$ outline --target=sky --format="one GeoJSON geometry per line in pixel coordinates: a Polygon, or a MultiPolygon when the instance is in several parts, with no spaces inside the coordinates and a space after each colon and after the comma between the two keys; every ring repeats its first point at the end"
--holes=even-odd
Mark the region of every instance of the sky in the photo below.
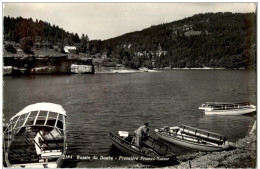
{"type": "Polygon", "coordinates": [[[226,2],[212,3],[207,2],[201,3],[174,3],[170,2],[166,3],[109,3],[82,3],[33,3],[35,2],[27,3],[16,3],[4,2],[3,7],[3,16],[31,18],[35,21],[36,19],[48,22],[52,25],[55,24],[67,31],[76,33],[80,36],[83,34],[87,34],[90,40],[99,39],[103,40],[115,37],[130,32],[139,31],[152,25],[157,25],[163,23],[167,23],[189,17],[199,13],[216,12],[230,12],[237,13],[256,12],[256,3],[224,3],[226,2]]]}

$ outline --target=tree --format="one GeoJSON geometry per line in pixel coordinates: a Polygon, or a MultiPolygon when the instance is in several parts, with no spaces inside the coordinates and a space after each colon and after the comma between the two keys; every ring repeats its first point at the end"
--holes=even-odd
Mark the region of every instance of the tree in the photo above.
{"type": "Polygon", "coordinates": [[[74,43],[79,43],[80,41],[78,34],[76,33],[73,38],[74,43]]]}
{"type": "Polygon", "coordinates": [[[88,36],[83,34],[82,35],[80,40],[79,51],[82,53],[87,53],[89,50],[89,43],[88,45],[89,41],[88,36]]]}
{"type": "Polygon", "coordinates": [[[20,42],[20,48],[24,50],[23,51],[27,54],[34,54],[34,52],[32,50],[34,43],[32,39],[33,38],[27,37],[25,37],[21,39],[20,42]]]}

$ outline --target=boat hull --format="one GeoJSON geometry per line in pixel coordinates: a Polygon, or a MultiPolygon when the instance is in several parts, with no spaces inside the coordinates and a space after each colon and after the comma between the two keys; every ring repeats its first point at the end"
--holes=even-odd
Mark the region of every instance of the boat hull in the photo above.
{"type": "Polygon", "coordinates": [[[213,108],[208,107],[199,107],[199,110],[209,111],[213,108]]]}
{"type": "Polygon", "coordinates": [[[239,115],[248,114],[256,111],[256,108],[247,108],[245,109],[238,109],[222,110],[205,110],[205,115],[239,115]]]}
{"type": "Polygon", "coordinates": [[[123,139],[117,137],[117,139],[115,139],[115,135],[111,134],[113,133],[108,133],[110,134],[108,135],[113,145],[116,147],[125,154],[132,157],[135,160],[143,163],[147,163],[157,165],[155,164],[162,165],[172,163],[176,163],[176,156],[173,154],[169,155],[165,155],[151,156],[145,153],[142,153],[145,151],[141,151],[136,148],[133,147],[136,147],[130,144],[128,145],[121,143],[124,142],[123,139]]]}
{"type": "Polygon", "coordinates": [[[201,144],[194,142],[193,142],[180,138],[176,135],[175,136],[171,136],[168,134],[164,132],[156,132],[156,135],[160,138],[164,140],[179,146],[189,149],[200,151],[210,152],[215,151],[221,151],[225,149],[229,148],[229,146],[224,147],[222,146],[217,146],[201,144]]]}
{"type": "Polygon", "coordinates": [[[44,162],[40,163],[38,162],[39,163],[35,163],[19,164],[14,164],[9,167],[12,168],[61,168],[63,161],[63,160],[59,163],[55,162],[50,162],[46,163],[44,162]]]}
{"type": "Polygon", "coordinates": [[[117,147],[119,150],[128,155],[131,156],[140,158],[141,156],[146,157],[146,155],[138,152],[139,151],[135,151],[131,148],[126,148],[128,147],[124,146],[113,139],[111,137],[110,139],[113,145],[117,147]]]}

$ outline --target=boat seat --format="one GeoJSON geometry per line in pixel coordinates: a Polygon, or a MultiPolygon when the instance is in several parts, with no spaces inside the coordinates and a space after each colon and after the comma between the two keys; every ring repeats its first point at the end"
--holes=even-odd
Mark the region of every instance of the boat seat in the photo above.
{"type": "Polygon", "coordinates": [[[42,152],[41,156],[43,160],[44,159],[52,159],[59,158],[62,154],[62,152],[60,151],[56,151],[58,150],[54,151],[54,149],[52,152],[48,151],[42,152]]]}
{"type": "Polygon", "coordinates": [[[63,144],[58,144],[58,145],[54,143],[55,144],[51,143],[52,144],[48,143],[48,144],[43,143],[42,148],[44,150],[48,150],[59,149],[63,149],[63,144]]]}
{"type": "Polygon", "coordinates": [[[53,143],[58,143],[59,144],[64,142],[64,140],[63,139],[53,140],[55,139],[49,140],[50,139],[46,140],[48,143],[48,144],[53,143]]]}
{"type": "Polygon", "coordinates": [[[29,143],[25,141],[23,142],[13,142],[10,147],[17,147],[21,148],[23,146],[29,146],[29,143]]]}

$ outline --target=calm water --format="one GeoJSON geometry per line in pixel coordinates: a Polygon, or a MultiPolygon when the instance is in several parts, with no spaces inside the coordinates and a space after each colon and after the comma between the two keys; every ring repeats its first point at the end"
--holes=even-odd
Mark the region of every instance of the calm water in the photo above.
{"type": "MultiPolygon", "coordinates": [[[[219,133],[227,136],[229,140],[234,141],[244,137],[249,129],[253,124],[255,117],[249,116],[205,116],[197,107],[206,101],[240,102],[249,101],[256,105],[256,96],[257,88],[255,71],[235,70],[176,70],[151,73],[111,74],[79,75],[55,75],[23,77],[4,77],[4,96],[3,111],[6,122],[16,113],[28,105],[39,102],[50,102],[61,104],[67,112],[68,143],[68,154],[75,155],[79,155],[116,156],[121,155],[111,144],[107,136],[107,131],[116,132],[120,130],[133,131],[145,122],[148,122],[150,126],[150,134],[154,136],[153,129],[167,125],[172,126],[184,124],[219,133]]],[[[67,161],[64,167],[98,167],[127,166],[137,162],[119,162],[115,160],[113,161],[67,161]]],[[[175,147],[176,154],[181,154],[188,151],[175,147]]]]}

